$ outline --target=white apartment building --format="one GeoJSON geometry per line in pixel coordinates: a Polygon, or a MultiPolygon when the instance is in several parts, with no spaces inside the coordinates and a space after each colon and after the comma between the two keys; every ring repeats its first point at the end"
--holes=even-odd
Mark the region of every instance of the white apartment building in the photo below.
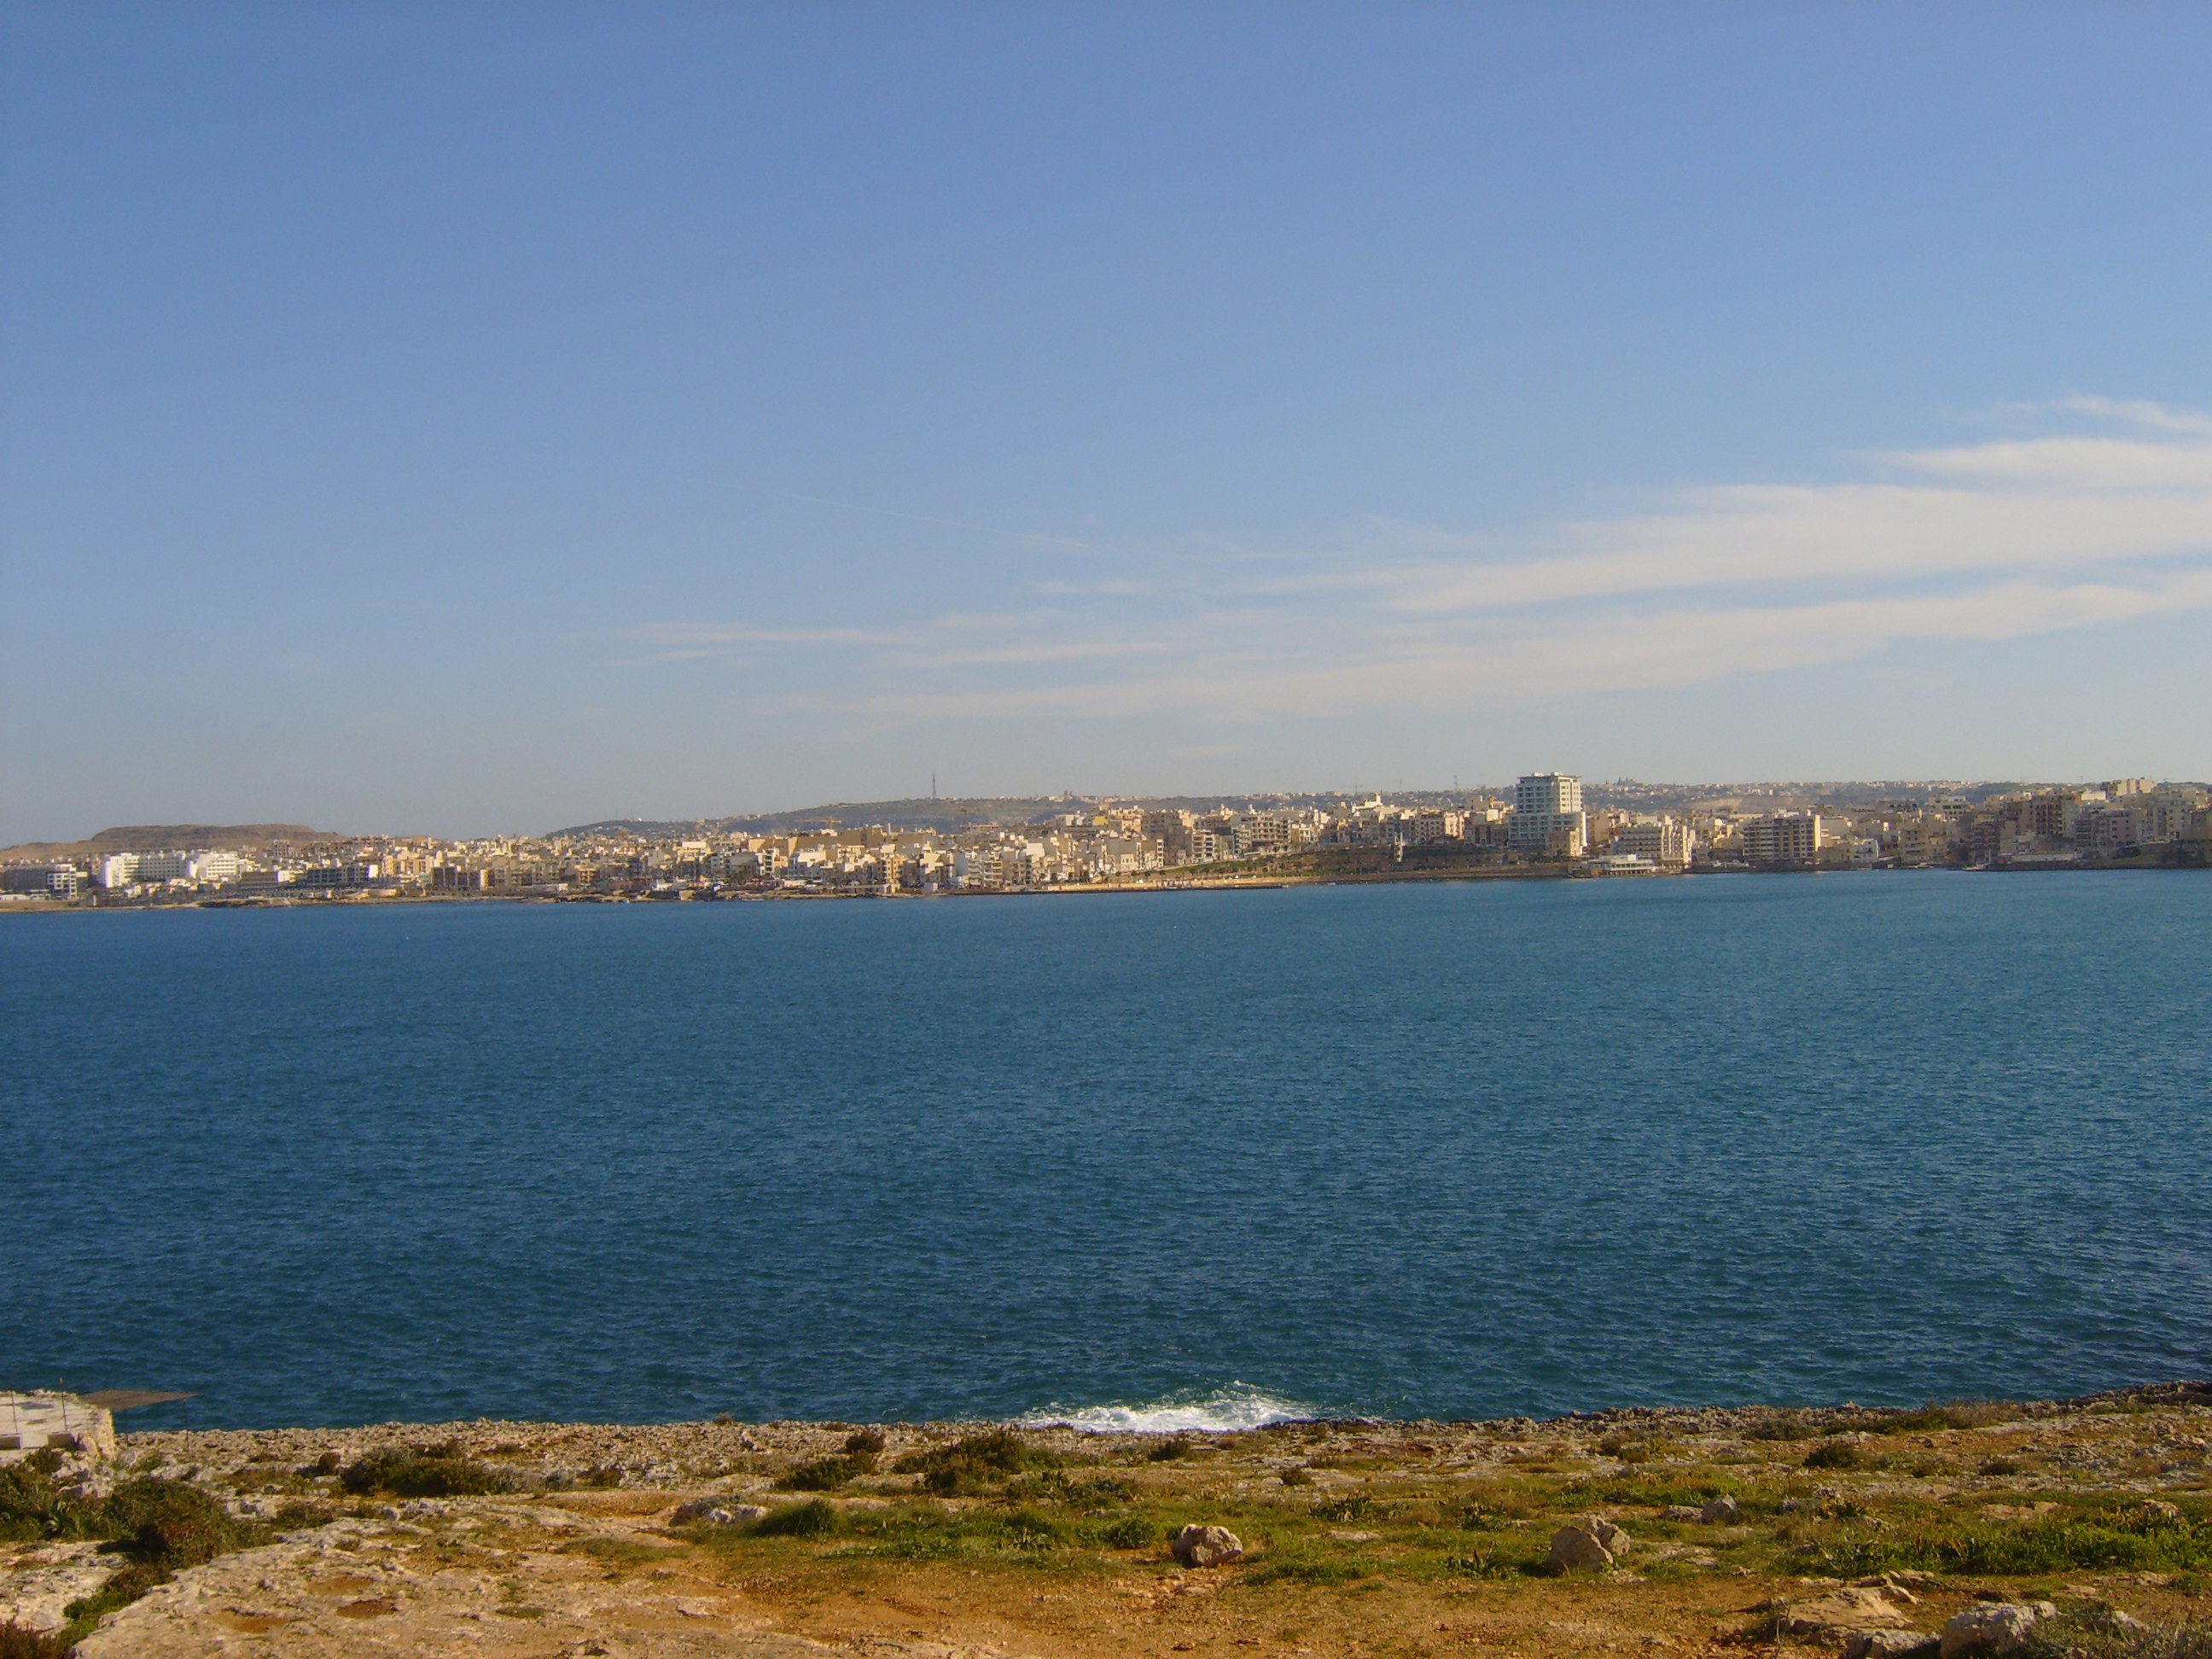
{"type": "Polygon", "coordinates": [[[130,886],[139,879],[140,855],[135,853],[118,853],[106,855],[99,860],[94,866],[94,874],[97,884],[105,889],[118,889],[130,886]]]}
{"type": "Polygon", "coordinates": [[[1685,870],[1692,861],[1695,846],[1695,835],[1688,825],[1669,816],[1629,823],[1617,830],[1607,848],[1609,852],[1642,858],[1663,869],[1685,870]]]}
{"type": "Polygon", "coordinates": [[[1508,845],[1516,851],[1531,854],[1552,854],[1577,858],[1585,849],[1588,836],[1580,778],[1566,774],[1524,775],[1516,784],[1514,812],[1508,827],[1508,845]]]}
{"type": "Polygon", "coordinates": [[[187,873],[191,879],[202,883],[220,884],[235,882],[244,868],[244,862],[237,853],[228,851],[207,851],[194,854],[187,860],[187,873]]]}

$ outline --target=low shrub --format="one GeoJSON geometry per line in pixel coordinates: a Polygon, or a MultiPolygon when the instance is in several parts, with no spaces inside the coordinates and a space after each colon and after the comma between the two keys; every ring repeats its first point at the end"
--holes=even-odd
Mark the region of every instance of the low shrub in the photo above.
{"type": "Polygon", "coordinates": [[[48,1539],[72,1535],[76,1532],[76,1511],[55,1485],[49,1472],[27,1459],[0,1467],[0,1539],[48,1539]]]}
{"type": "Polygon", "coordinates": [[[1956,1401],[1875,1413],[1881,1431],[1898,1434],[1984,1427],[2018,1418],[2019,1407],[2000,1401],[1956,1401]]]}
{"type": "Polygon", "coordinates": [[[1065,1532],[1060,1524],[1042,1510],[1025,1506],[1015,1510],[1006,1516],[1004,1522],[1007,1533],[1017,1547],[1031,1550],[1053,1548],[1065,1540],[1065,1532]]]}
{"type": "Polygon", "coordinates": [[[410,1448],[385,1448],[367,1455],[343,1470],[340,1479],[343,1490],[357,1497],[380,1493],[407,1498],[475,1495],[511,1490],[515,1483],[507,1473],[488,1467],[463,1452],[455,1443],[410,1448]]]}
{"type": "Polygon", "coordinates": [[[0,1624],[0,1659],[68,1659],[72,1642],[63,1632],[40,1631],[11,1621],[0,1624]]]}
{"type": "Polygon", "coordinates": [[[874,1466],[872,1457],[862,1465],[850,1456],[836,1455],[818,1459],[799,1465],[774,1481],[774,1489],[788,1492],[817,1492],[836,1490],[849,1484],[856,1475],[874,1466]]]}
{"type": "Polygon", "coordinates": [[[1746,1431],[1746,1438],[1765,1441],[1795,1441],[1814,1437],[1821,1431],[1803,1412],[1786,1409],[1774,1412],[1746,1431]]]}
{"type": "Polygon", "coordinates": [[[1097,1534],[1099,1542],[1108,1547],[1120,1549],[1144,1549],[1158,1544],[1163,1531],[1158,1523],[1146,1516],[1130,1516],[1111,1521],[1100,1528],[1097,1534]]]}
{"type": "Polygon", "coordinates": [[[1364,1493],[1355,1493],[1340,1498],[1322,1500],[1312,1505],[1310,1513],[1318,1521],[1343,1523],[1371,1518],[1377,1514],[1377,1507],[1371,1497],[1364,1493]]]}
{"type": "Polygon", "coordinates": [[[1863,1467],[1867,1462],[1865,1455],[1857,1446],[1847,1441],[1830,1440],[1814,1449],[1802,1461],[1802,1467],[1817,1469],[1854,1469],[1863,1467]]]}
{"type": "Polygon", "coordinates": [[[1050,1467],[1061,1460],[1030,1445],[1011,1430],[996,1429],[969,1436],[957,1441],[908,1454],[892,1466],[896,1473],[921,1473],[926,1487],[940,1495],[957,1495],[981,1490],[1026,1468],[1050,1467]]]}
{"type": "Polygon", "coordinates": [[[1190,1442],[1178,1435],[1162,1441],[1148,1448],[1145,1453],[1146,1460],[1152,1462],[1168,1462],[1179,1461],[1189,1455],[1191,1449],[1190,1442]]]}
{"type": "Polygon", "coordinates": [[[167,1572],[198,1565],[258,1540],[258,1529],[231,1516],[216,1497],[190,1483],[141,1478],[120,1484],[94,1508],[94,1526],[98,1534],[123,1542],[118,1547],[140,1562],[167,1572]]]}
{"type": "Polygon", "coordinates": [[[1983,1475],[2001,1477],[2016,1475],[2025,1472],[2026,1465],[2019,1459],[1997,1455],[1984,1460],[1978,1468],[1978,1473],[1983,1475]]]}
{"type": "Polygon", "coordinates": [[[834,1535],[848,1530],[849,1523],[841,1510],[823,1499],[816,1499],[805,1503],[777,1508],[753,1524],[751,1530],[756,1535],[815,1538],[834,1535]]]}
{"type": "Polygon", "coordinates": [[[296,1501],[283,1504],[270,1519],[271,1529],[279,1532],[302,1531],[326,1525],[337,1519],[337,1511],[329,1506],[310,1501],[296,1501]]]}
{"type": "Polygon", "coordinates": [[[1295,1487],[1313,1485],[1313,1477],[1309,1470],[1302,1467],[1293,1467],[1281,1470],[1278,1478],[1283,1486],[1295,1487]]]}

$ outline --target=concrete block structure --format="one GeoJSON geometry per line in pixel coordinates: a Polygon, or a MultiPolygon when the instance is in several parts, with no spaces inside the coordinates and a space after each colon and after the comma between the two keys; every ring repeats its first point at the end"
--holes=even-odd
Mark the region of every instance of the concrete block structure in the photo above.
{"type": "Polygon", "coordinates": [[[112,1413],[72,1395],[40,1391],[29,1393],[0,1393],[0,1462],[16,1462],[22,1456],[47,1448],[88,1452],[101,1459],[112,1458],[117,1450],[112,1413]]]}

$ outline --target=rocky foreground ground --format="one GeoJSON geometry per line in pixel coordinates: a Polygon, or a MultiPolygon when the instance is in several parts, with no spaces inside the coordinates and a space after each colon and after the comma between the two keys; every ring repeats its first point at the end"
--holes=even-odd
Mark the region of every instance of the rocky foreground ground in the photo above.
{"type": "Polygon", "coordinates": [[[398,1655],[726,1656],[1254,1655],[1747,1655],[1786,1652],[2212,1656],[2212,1385],[2170,1385],[2072,1401],[1886,1411],[1637,1410],[1547,1421],[1304,1423],[1170,1437],[970,1425],[689,1424],[635,1427],[499,1422],[125,1436],[112,1463],[47,1456],[0,1486],[0,1655],[117,1659],[398,1655]]]}

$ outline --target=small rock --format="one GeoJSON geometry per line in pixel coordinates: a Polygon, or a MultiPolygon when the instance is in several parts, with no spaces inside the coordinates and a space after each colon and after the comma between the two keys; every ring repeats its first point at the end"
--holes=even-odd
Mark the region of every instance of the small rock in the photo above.
{"type": "Polygon", "coordinates": [[[1945,1625],[1940,1647],[1941,1659],[1964,1659],[1967,1656],[2008,1656],[2025,1652],[2034,1627],[2045,1615],[2041,1609],[2050,1604],[2028,1605],[2002,1602],[1980,1603],[1956,1615],[1945,1625]]]}
{"type": "Polygon", "coordinates": [[[1907,1591],[1879,1583],[1837,1588],[1819,1597],[1790,1607],[1783,1614],[1782,1624],[1787,1633],[1816,1638],[1838,1639],[1854,1632],[1893,1627],[1899,1606],[1915,1600],[1907,1591]]]}
{"type": "Polygon", "coordinates": [[[1739,1519],[1741,1512],[1740,1506],[1733,1497],[1723,1496],[1711,1500],[1698,1511],[1697,1518],[1706,1524],[1721,1524],[1732,1523],[1739,1519]]]}
{"type": "Polygon", "coordinates": [[[1662,1512],[1662,1518],[1670,1522],[1695,1522],[1703,1519],[1703,1511],[1697,1507],[1684,1505],[1669,1505],[1662,1512]]]}
{"type": "Polygon", "coordinates": [[[2130,1636],[2143,1633],[2149,1628],[2144,1622],[2123,1611],[2108,1607],[2099,1607],[2077,1616],[2079,1622],[2087,1628],[2104,1633],[2130,1636]]]}
{"type": "Polygon", "coordinates": [[[671,1518],[672,1525],[701,1524],[730,1527],[747,1524],[765,1518],[769,1511],[764,1507],[750,1504],[730,1504],[712,1498],[689,1501],[677,1507],[671,1518]]]}
{"type": "Polygon", "coordinates": [[[1843,1659],[1935,1659],[1940,1651],[1942,1638],[1922,1632],[1896,1627],[1861,1632],[1852,1636],[1843,1648],[1843,1659]]]}
{"type": "Polygon", "coordinates": [[[1170,1548],[1176,1559],[1186,1566],[1209,1567],[1242,1560],[1244,1552],[1240,1539],[1225,1528],[1216,1525],[1194,1523],[1185,1526],[1177,1534],[1170,1548]]]}
{"type": "Polygon", "coordinates": [[[1914,1605],[1918,1600],[1896,1574],[1886,1573],[1861,1578],[1853,1582],[1855,1587],[1875,1589],[1882,1594],[1884,1598],[1899,1605],[1914,1605]]]}

